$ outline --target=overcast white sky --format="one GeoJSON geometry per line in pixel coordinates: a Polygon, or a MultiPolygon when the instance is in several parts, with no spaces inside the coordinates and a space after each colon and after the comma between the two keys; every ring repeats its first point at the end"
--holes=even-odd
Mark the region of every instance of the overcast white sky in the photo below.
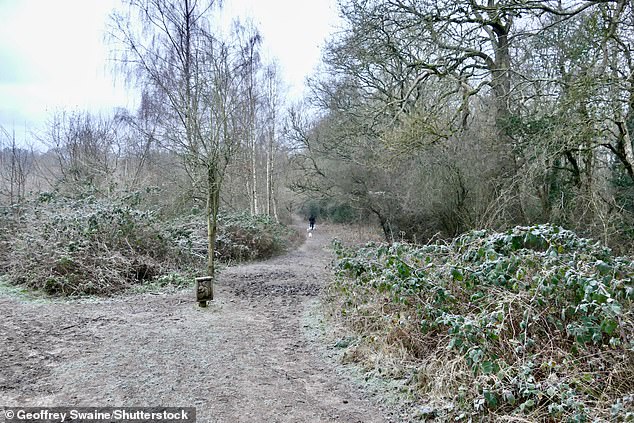
{"type": "MultiPolygon", "coordinates": [[[[122,84],[115,84],[107,64],[108,48],[103,42],[103,32],[110,12],[120,0],[0,0],[0,124],[10,131],[14,126],[20,142],[27,136],[22,129],[26,126],[31,129],[39,128],[55,110],[109,110],[117,106],[132,106],[135,100],[128,96],[122,84]]],[[[336,0],[224,0],[223,16],[228,19],[233,16],[251,17],[262,32],[264,50],[279,60],[285,80],[293,97],[299,98],[303,90],[304,79],[311,73],[320,60],[320,51],[325,39],[337,26],[336,0]]]]}

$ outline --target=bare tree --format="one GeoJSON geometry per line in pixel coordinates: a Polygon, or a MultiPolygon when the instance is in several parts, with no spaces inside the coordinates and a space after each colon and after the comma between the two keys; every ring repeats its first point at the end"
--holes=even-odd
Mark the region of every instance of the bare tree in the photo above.
{"type": "Polygon", "coordinates": [[[279,217],[277,211],[277,203],[275,195],[276,190],[274,174],[275,174],[275,165],[277,126],[277,121],[278,117],[277,112],[280,100],[280,88],[281,82],[277,65],[273,63],[267,66],[265,71],[264,78],[265,91],[264,98],[265,123],[264,126],[266,142],[267,146],[266,151],[266,214],[270,216],[273,215],[275,220],[279,222],[279,217]]]}
{"type": "Polygon", "coordinates": [[[28,150],[19,146],[16,141],[15,130],[9,131],[0,125],[0,194],[6,198],[9,205],[14,205],[19,204],[26,198],[26,193],[27,179],[32,170],[34,162],[34,154],[32,150],[28,150]]]}
{"type": "Polygon", "coordinates": [[[606,205],[596,213],[603,216],[616,209],[609,189],[614,173],[632,176],[631,107],[633,16],[632,3],[624,0],[606,1],[572,1],[480,0],[448,1],[392,0],[340,0],[341,12],[348,26],[332,38],[325,51],[325,75],[313,80],[314,104],[320,107],[321,115],[312,125],[292,125],[294,138],[307,140],[294,160],[309,178],[299,180],[301,190],[347,193],[349,202],[374,208],[379,220],[394,226],[415,207],[426,222],[437,221],[448,235],[475,225],[496,226],[548,219],[569,221],[575,209],[587,216],[580,206],[589,197],[588,203],[606,205]],[[419,191],[407,184],[390,184],[385,182],[394,166],[407,171],[407,178],[423,177],[418,184],[428,189],[419,191]],[[421,196],[418,202],[410,202],[416,192],[421,196]],[[428,204],[434,204],[435,213],[428,213],[428,204]],[[401,204],[403,208],[387,207],[393,203],[401,204]]]}
{"type": "Polygon", "coordinates": [[[67,192],[72,195],[82,195],[88,192],[96,192],[102,195],[107,195],[113,191],[117,183],[115,175],[121,154],[121,147],[118,142],[119,123],[116,118],[111,117],[95,116],[87,112],[60,112],[53,115],[44,133],[38,136],[41,142],[49,147],[49,152],[55,156],[55,165],[44,169],[46,178],[52,187],[67,192]]]}
{"type": "Polygon", "coordinates": [[[244,74],[245,64],[235,41],[225,41],[213,32],[211,11],[221,3],[213,0],[205,2],[194,0],[175,2],[164,0],[129,0],[130,9],[127,14],[113,14],[111,29],[112,37],[123,47],[118,59],[134,80],[153,89],[154,100],[159,116],[160,131],[157,135],[163,144],[179,154],[189,175],[193,187],[205,198],[208,233],[208,254],[206,276],[198,287],[197,298],[201,307],[213,298],[213,280],[215,272],[214,252],[221,187],[226,169],[238,146],[238,110],[243,106],[239,83],[244,74]],[[137,22],[144,22],[140,30],[137,22]]]}
{"type": "Polygon", "coordinates": [[[257,162],[258,156],[256,123],[257,125],[257,109],[259,101],[259,89],[257,77],[260,66],[260,58],[259,49],[261,45],[262,39],[258,31],[250,21],[245,24],[236,21],[234,29],[235,35],[240,45],[243,67],[242,71],[245,94],[245,108],[243,112],[243,120],[245,143],[245,151],[247,158],[247,165],[249,177],[247,181],[247,189],[249,194],[251,215],[260,214],[260,206],[258,200],[258,169],[257,162]]]}

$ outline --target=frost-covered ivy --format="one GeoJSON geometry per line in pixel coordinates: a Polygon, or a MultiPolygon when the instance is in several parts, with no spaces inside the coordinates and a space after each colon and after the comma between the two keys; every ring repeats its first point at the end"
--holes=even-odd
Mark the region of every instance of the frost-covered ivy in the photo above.
{"type": "Polygon", "coordinates": [[[420,246],[406,244],[372,245],[356,250],[348,249],[338,243],[334,245],[337,256],[335,289],[343,299],[340,310],[349,322],[357,317],[366,322],[373,317],[385,333],[392,333],[398,326],[411,332],[408,344],[412,350],[428,352],[427,359],[448,353],[462,358],[469,370],[474,383],[457,392],[463,392],[453,400],[471,413],[490,412],[533,415],[542,414],[559,419],[609,418],[614,420],[634,418],[632,403],[622,398],[634,388],[634,320],[632,303],[634,299],[634,264],[629,257],[615,257],[608,248],[557,226],[514,227],[506,232],[472,231],[449,243],[420,246]],[[373,313],[372,303],[389,301],[389,307],[384,305],[373,313]],[[471,401],[465,402],[465,388],[471,401]]]}

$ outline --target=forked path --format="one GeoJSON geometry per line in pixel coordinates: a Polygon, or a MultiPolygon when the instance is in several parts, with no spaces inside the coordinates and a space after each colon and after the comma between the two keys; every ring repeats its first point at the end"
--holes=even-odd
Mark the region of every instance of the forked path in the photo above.
{"type": "Polygon", "coordinates": [[[230,268],[220,274],[216,287],[216,301],[207,309],[197,309],[191,293],[130,295],[93,301],[23,301],[14,296],[0,294],[0,405],[25,406],[196,406],[198,422],[385,422],[380,409],[325,361],[319,350],[318,342],[306,336],[305,311],[315,300],[328,275],[328,234],[319,232],[295,251],[273,260],[230,268]]]}

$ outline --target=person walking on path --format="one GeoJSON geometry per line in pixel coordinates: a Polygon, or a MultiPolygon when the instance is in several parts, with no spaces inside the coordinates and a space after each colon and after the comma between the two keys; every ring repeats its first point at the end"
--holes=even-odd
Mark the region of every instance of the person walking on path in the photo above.
{"type": "Polygon", "coordinates": [[[316,219],[314,215],[311,215],[309,218],[309,228],[311,231],[314,230],[315,226],[315,223],[316,219]]]}

